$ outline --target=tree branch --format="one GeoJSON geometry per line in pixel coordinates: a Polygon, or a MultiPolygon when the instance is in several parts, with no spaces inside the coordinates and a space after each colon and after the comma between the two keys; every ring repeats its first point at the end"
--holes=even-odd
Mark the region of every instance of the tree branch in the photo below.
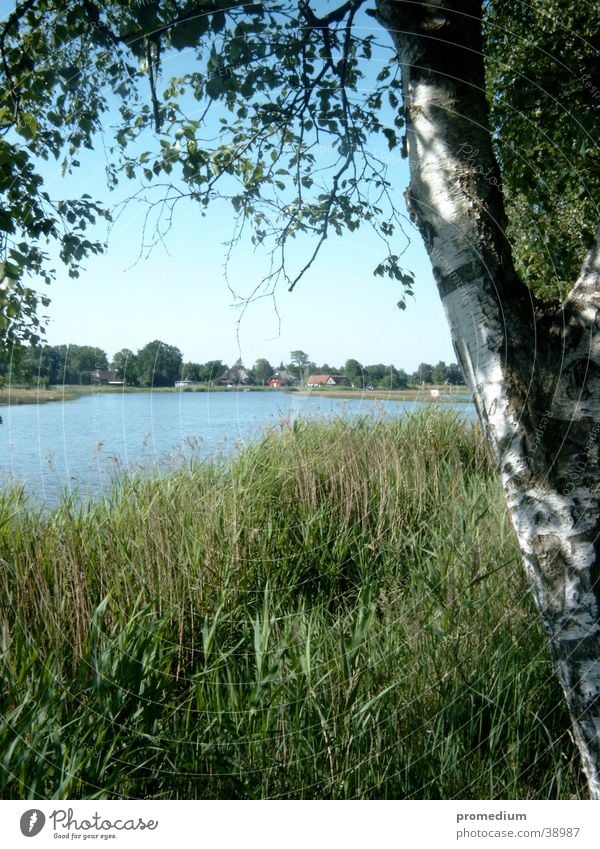
{"type": "MultiPolygon", "coordinates": [[[[129,46],[150,34],[146,29],[140,28],[120,33],[116,33],[100,21],[100,7],[91,0],[82,0],[83,5],[88,13],[90,20],[97,29],[116,43],[120,43],[129,46]]],[[[152,30],[153,37],[159,37],[178,24],[195,19],[197,17],[224,11],[222,5],[218,2],[213,3],[204,3],[200,6],[195,6],[191,10],[182,12],[166,23],[152,30]]],[[[236,6],[233,6],[226,10],[229,15],[236,11],[236,6]]]]}
{"type": "Polygon", "coordinates": [[[309,26],[320,29],[327,28],[332,23],[337,23],[343,20],[348,12],[356,12],[367,0],[350,0],[321,18],[317,17],[313,11],[308,0],[301,0],[299,5],[300,13],[303,15],[309,26]]]}
{"type": "Polygon", "coordinates": [[[157,133],[161,131],[161,122],[160,107],[156,91],[155,68],[158,71],[160,59],[160,38],[154,35],[146,39],[146,57],[148,68],[153,114],[155,125],[155,129],[157,133]]]}

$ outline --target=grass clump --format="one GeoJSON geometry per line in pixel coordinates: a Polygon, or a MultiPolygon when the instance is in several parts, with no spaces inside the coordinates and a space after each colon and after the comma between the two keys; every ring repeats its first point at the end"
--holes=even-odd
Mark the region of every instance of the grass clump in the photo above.
{"type": "Polygon", "coordinates": [[[27,508],[18,492],[5,495],[0,505],[1,749],[0,794],[5,798],[573,798],[583,791],[561,697],[522,573],[517,549],[491,465],[477,431],[454,414],[428,411],[393,421],[288,422],[228,462],[196,465],[163,478],[127,480],[108,498],[81,506],[67,500],[48,517],[27,508]]]}

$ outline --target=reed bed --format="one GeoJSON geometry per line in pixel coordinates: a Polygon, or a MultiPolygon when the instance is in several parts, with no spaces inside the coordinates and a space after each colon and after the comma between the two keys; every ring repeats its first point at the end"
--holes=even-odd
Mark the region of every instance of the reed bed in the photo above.
{"type": "Polygon", "coordinates": [[[31,508],[19,491],[5,492],[0,504],[0,598],[1,654],[0,795],[4,798],[336,799],[575,798],[585,795],[565,712],[492,467],[478,431],[455,414],[429,409],[394,421],[285,422],[231,460],[193,465],[162,478],[124,479],[109,497],[83,504],[69,498],[47,516],[31,508]]]}

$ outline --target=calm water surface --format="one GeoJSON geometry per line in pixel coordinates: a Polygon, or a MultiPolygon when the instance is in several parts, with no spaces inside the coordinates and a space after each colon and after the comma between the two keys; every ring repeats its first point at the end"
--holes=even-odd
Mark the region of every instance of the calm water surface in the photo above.
{"type": "MultiPolygon", "coordinates": [[[[195,458],[231,453],[257,437],[263,430],[300,417],[315,418],[349,417],[359,415],[395,417],[422,406],[415,402],[329,399],[276,392],[148,393],[96,393],[71,401],[0,408],[4,423],[0,428],[0,485],[23,482],[27,494],[50,507],[64,492],[81,496],[93,495],[112,485],[114,478],[122,471],[133,473],[154,469],[163,471],[195,458]]],[[[475,414],[471,405],[461,404],[453,408],[470,417],[475,414]]]]}

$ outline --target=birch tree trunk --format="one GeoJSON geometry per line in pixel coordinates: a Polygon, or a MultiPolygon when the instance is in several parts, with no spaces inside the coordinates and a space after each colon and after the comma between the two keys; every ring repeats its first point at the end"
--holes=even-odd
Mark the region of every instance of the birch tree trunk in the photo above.
{"type": "Polygon", "coordinates": [[[398,0],[377,0],[377,17],[393,38],[402,65],[404,102],[411,181],[406,195],[409,211],[424,240],[450,327],[457,356],[473,391],[479,416],[494,452],[531,587],[548,638],[556,672],[564,691],[592,798],[600,799],[600,545],[598,436],[600,432],[600,256],[598,237],[566,302],[551,306],[538,302],[516,274],[507,240],[500,174],[492,149],[485,89],[480,1],[456,0],[438,5],[398,0]]]}

